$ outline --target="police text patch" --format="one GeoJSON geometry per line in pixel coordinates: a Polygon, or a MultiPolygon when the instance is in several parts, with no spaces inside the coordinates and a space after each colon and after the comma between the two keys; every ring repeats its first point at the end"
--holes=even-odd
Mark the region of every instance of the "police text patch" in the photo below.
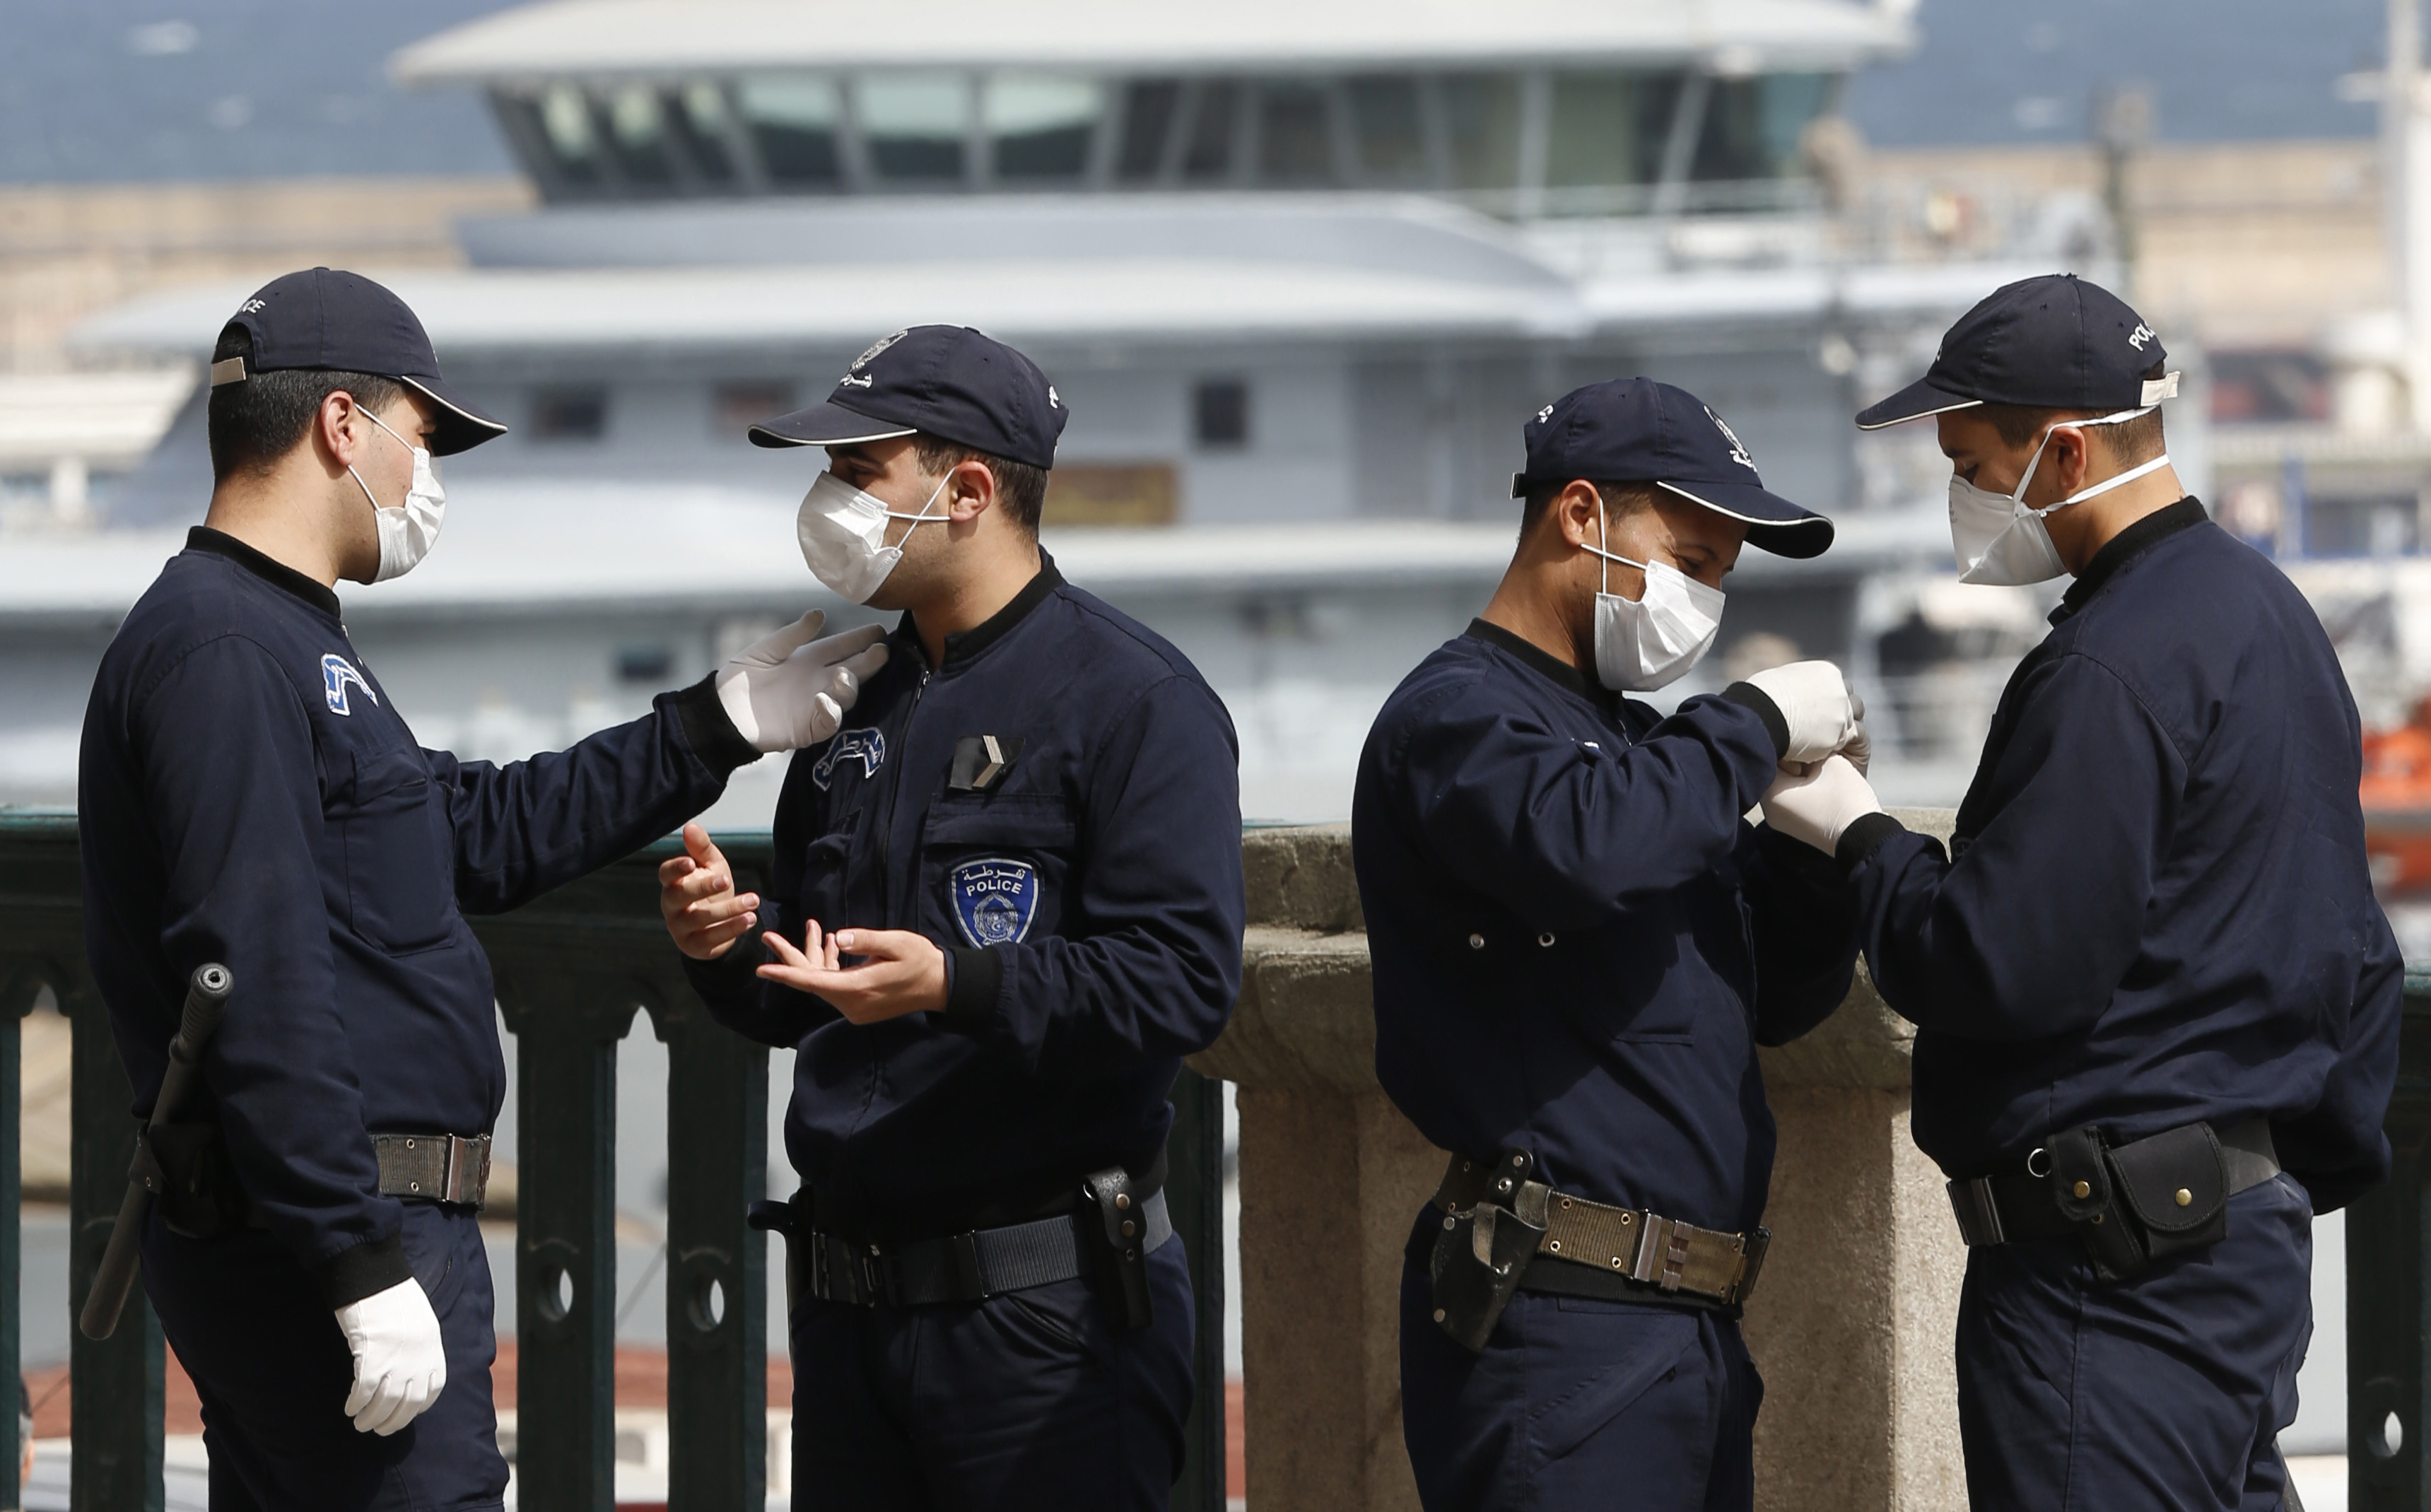
{"type": "Polygon", "coordinates": [[[873,775],[882,764],[886,754],[884,737],[879,730],[871,728],[842,731],[813,767],[812,776],[816,786],[823,791],[828,791],[839,767],[848,762],[858,762],[865,778],[873,775]]]}
{"type": "Polygon", "coordinates": [[[360,673],[341,656],[331,652],[320,660],[325,680],[325,695],[327,707],[331,712],[343,715],[351,715],[348,686],[360,687],[376,706],[379,700],[360,673]]]}
{"type": "Polygon", "coordinates": [[[1039,890],[1035,868],[1025,862],[998,857],[968,861],[953,868],[947,879],[949,899],[960,932],[971,946],[981,948],[1022,941],[1034,915],[1039,890]]]}

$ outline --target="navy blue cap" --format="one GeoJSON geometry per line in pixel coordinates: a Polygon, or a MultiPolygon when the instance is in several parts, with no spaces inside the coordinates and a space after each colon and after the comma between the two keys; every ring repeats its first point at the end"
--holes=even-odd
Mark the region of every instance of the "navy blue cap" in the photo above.
{"type": "Polygon", "coordinates": [[[1835,528],[1827,518],[1767,491],[1745,446],[1717,413],[1685,390],[1641,377],[1580,387],[1539,412],[1525,428],[1526,470],[1514,476],[1513,497],[1524,496],[1537,483],[1647,481],[1749,526],[1747,543],[1777,555],[1800,559],[1818,557],[1833,543],[1835,528]]]}
{"type": "Polygon", "coordinates": [[[2176,374],[2150,380],[2143,375],[2166,360],[2166,350],[2153,328],[2117,294],[2069,273],[2037,277],[2005,285],[1979,303],[1950,328],[1924,378],[1857,414],[1855,424],[1868,430],[1987,403],[2109,413],[2150,407],[2176,394],[2176,374]]]}
{"type": "Polygon", "coordinates": [[[284,276],[259,289],[227,322],[244,328],[252,338],[250,353],[212,363],[210,387],[243,381],[253,373],[292,370],[334,370],[391,378],[417,391],[439,408],[429,449],[438,456],[461,452],[507,431],[507,426],[469,406],[444,385],[433,346],[416,315],[397,295],[377,282],[350,272],[319,267],[284,276]]]}
{"type": "Polygon", "coordinates": [[[749,439],[760,446],[833,445],[922,433],[1044,470],[1051,468],[1056,445],[1069,413],[1041,370],[1023,354],[970,328],[931,325],[910,328],[880,340],[858,357],[825,402],[750,427],[749,439]]]}

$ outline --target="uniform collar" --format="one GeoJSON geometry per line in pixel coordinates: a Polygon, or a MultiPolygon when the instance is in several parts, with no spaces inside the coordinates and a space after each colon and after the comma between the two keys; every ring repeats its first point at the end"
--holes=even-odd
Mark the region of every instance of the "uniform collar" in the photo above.
{"type": "Polygon", "coordinates": [[[2098,551],[2061,598],[2061,602],[2048,616],[2054,627],[2077,613],[2126,563],[2163,539],[2207,520],[2207,513],[2199,499],[2189,496],[2129,525],[2098,551]]]}
{"type": "Polygon", "coordinates": [[[342,613],[341,602],[331,588],[273,559],[233,536],[206,526],[191,527],[186,548],[218,554],[249,571],[273,585],[338,619],[342,613]]]}
{"type": "MultiPolygon", "coordinates": [[[[949,666],[976,656],[1008,633],[1065,581],[1047,550],[1040,548],[1041,569],[1006,606],[977,627],[945,635],[943,644],[944,666],[949,666]]],[[[897,627],[897,634],[917,643],[916,623],[908,610],[897,627]]]]}
{"type": "Polygon", "coordinates": [[[1507,652],[1542,676],[1601,708],[1613,709],[1620,699],[1580,670],[1510,630],[1481,618],[1474,618],[1463,634],[1484,642],[1507,652]]]}

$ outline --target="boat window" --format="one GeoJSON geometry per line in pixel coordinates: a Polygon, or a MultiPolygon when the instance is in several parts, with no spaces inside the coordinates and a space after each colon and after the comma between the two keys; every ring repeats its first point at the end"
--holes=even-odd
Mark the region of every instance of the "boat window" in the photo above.
{"type": "Polygon", "coordinates": [[[1004,76],[990,80],[984,96],[983,120],[992,143],[995,173],[998,178],[1024,180],[1074,180],[1087,174],[1092,144],[1104,110],[1104,92],[1098,83],[1082,78],[1038,76],[1004,76]]]}
{"type": "Polygon", "coordinates": [[[667,154],[664,122],[657,93],[645,86],[626,86],[609,92],[604,104],[607,136],[620,171],[629,183],[639,188],[663,190],[671,185],[674,176],[667,154]]]}
{"type": "Polygon", "coordinates": [[[1547,162],[1547,184],[1558,188],[1650,184],[1658,177],[1684,76],[1675,74],[1581,73],[1553,74],[1547,162]]]}
{"type": "Polygon", "coordinates": [[[965,178],[970,101],[969,79],[955,73],[876,75],[856,83],[856,116],[875,174],[882,179],[897,182],[958,182],[965,178]]]}
{"type": "Polygon", "coordinates": [[[1203,81],[1195,88],[1195,107],[1189,118],[1187,143],[1182,163],[1182,176],[1187,179],[1203,182],[1232,177],[1236,114],[1241,87],[1230,81],[1203,81]]]}
{"type": "Polygon", "coordinates": [[[1798,150],[1806,126],[1831,105],[1839,78],[1824,74],[1779,74],[1714,81],[1691,174],[1698,180],[1744,180],[1786,177],[1799,172],[1798,150]]]}
{"type": "Polygon", "coordinates": [[[1247,381],[1236,377],[1200,379],[1193,388],[1193,432],[1196,445],[1202,449],[1223,450],[1246,447],[1249,439],[1249,398],[1247,381]]]}
{"type": "Polygon", "coordinates": [[[834,186],[841,178],[836,140],[840,109],[836,84],[829,78],[796,76],[762,76],[744,78],[738,90],[737,106],[770,179],[780,188],[834,186]]]}
{"type": "Polygon", "coordinates": [[[714,185],[729,185],[736,176],[727,137],[731,116],[725,94],[715,84],[698,80],[665,95],[663,109],[671,133],[702,178],[714,185]]]}
{"type": "Polygon", "coordinates": [[[1156,177],[1165,161],[1167,140],[1175,119],[1182,91],[1179,81],[1167,79],[1139,80],[1126,86],[1121,138],[1116,163],[1116,177],[1125,182],[1143,182],[1156,177]]]}
{"type": "Polygon", "coordinates": [[[605,436],[608,402],[605,389],[586,386],[542,389],[533,395],[527,436],[532,442],[595,442],[605,436]]]}
{"type": "Polygon", "coordinates": [[[1408,76],[1356,76],[1346,81],[1346,92],[1351,117],[1359,176],[1370,182],[1396,184],[1420,183],[1430,178],[1417,80],[1408,76]]]}
{"type": "Polygon", "coordinates": [[[1455,188],[1507,191],[1517,185],[1520,129],[1520,90],[1517,76],[1507,75],[1454,75],[1442,79],[1440,92],[1455,188]]]}
{"type": "Polygon", "coordinates": [[[1266,184],[1281,187],[1316,187],[1335,182],[1329,93],[1323,82],[1309,80],[1266,80],[1259,88],[1259,174],[1266,184]]]}
{"type": "Polygon", "coordinates": [[[559,175],[570,185],[595,185],[600,177],[597,143],[589,110],[579,91],[569,85],[558,85],[547,90],[531,109],[538,119],[541,142],[554,161],[559,175]]]}

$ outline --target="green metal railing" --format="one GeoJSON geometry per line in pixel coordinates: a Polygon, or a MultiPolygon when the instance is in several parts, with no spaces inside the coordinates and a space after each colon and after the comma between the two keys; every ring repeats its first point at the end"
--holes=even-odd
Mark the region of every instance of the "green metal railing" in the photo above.
{"type": "MultiPolygon", "coordinates": [[[[745,1220],[764,1182],[767,1052],[714,1024],[688,986],[657,912],[655,868],[672,843],[645,851],[507,916],[476,923],[495,969],[499,1005],[518,1043],[518,1181],[515,1278],[519,1375],[516,1443],[518,1504],[529,1512],[607,1512],[613,1487],[613,1204],[616,1048],[642,1011],[668,1050],[668,1506],[719,1512],[761,1505],[764,1497],[766,1243],[745,1220]]],[[[0,815],[0,1463],[18,1463],[20,1022],[47,985],[74,1024],[70,1313],[80,1307],[123,1196],[133,1145],[129,1087],[85,964],[80,920],[80,870],[72,815],[0,815]]],[[[140,1289],[109,1341],[72,1336],[73,1501],[79,1512],[156,1512],[162,1504],[163,1341],[140,1289]]],[[[1198,1291],[1198,1393],[1175,1508],[1219,1512],[1224,1503],[1220,1085],[1185,1070],[1175,1089],[1169,1201],[1198,1291]]],[[[770,844],[765,833],[719,837],[744,888],[763,886],[770,844]]],[[[14,1476],[5,1477],[0,1508],[17,1505],[14,1476]]]]}

